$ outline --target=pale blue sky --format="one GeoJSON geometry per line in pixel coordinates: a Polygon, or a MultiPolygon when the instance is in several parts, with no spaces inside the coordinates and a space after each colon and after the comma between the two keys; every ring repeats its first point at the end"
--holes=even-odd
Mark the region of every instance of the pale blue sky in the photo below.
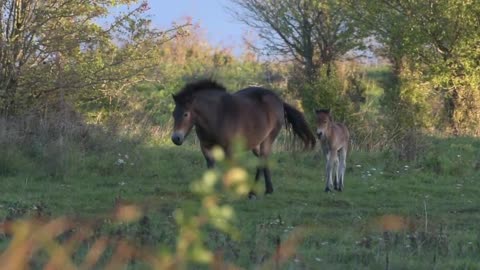
{"type": "Polygon", "coordinates": [[[168,28],[173,21],[180,21],[187,16],[191,17],[194,23],[199,23],[209,42],[215,45],[221,45],[231,47],[237,52],[241,51],[243,44],[242,37],[247,32],[248,28],[234,19],[230,13],[226,10],[225,6],[231,6],[229,0],[148,0],[150,8],[148,12],[155,26],[161,29],[168,28]]]}

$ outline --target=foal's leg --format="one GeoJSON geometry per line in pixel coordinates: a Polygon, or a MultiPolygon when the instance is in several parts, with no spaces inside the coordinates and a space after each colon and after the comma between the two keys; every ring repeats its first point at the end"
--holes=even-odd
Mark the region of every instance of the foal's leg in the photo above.
{"type": "Polygon", "coordinates": [[[337,157],[334,161],[334,165],[333,167],[334,173],[334,177],[333,182],[334,190],[340,190],[340,181],[339,176],[340,178],[340,173],[339,168],[340,170],[338,154],[337,157]]]}
{"type": "Polygon", "coordinates": [[[329,152],[327,155],[326,174],[326,183],[325,192],[330,192],[333,185],[332,182],[332,172],[335,160],[337,159],[337,152],[335,151],[329,151],[329,152]]]}
{"type": "Polygon", "coordinates": [[[344,180],[346,165],[346,161],[347,151],[346,147],[344,147],[340,150],[339,157],[339,171],[340,176],[339,178],[340,182],[339,189],[337,190],[342,191],[344,188],[344,180]]]}

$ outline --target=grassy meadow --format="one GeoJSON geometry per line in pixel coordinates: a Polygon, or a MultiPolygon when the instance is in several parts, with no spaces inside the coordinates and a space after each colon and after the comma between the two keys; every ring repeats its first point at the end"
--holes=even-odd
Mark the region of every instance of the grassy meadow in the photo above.
{"type": "MultiPolygon", "coordinates": [[[[277,268],[282,269],[478,269],[480,265],[480,182],[480,140],[469,138],[427,138],[415,161],[409,162],[402,161],[392,152],[353,152],[348,156],[345,192],[324,193],[324,159],[318,152],[278,151],[271,157],[272,175],[275,192],[270,196],[259,195],[254,201],[243,198],[233,200],[220,193],[220,198],[235,209],[234,225],[241,235],[237,240],[208,227],[203,231],[207,247],[222,254],[224,260],[246,269],[256,269],[274,256],[279,243],[288,242],[289,237],[300,231],[303,235],[291,256],[277,268]]],[[[175,209],[192,209],[199,204],[199,197],[190,190],[192,181],[201,178],[206,166],[199,149],[191,143],[181,147],[165,144],[129,144],[127,140],[114,142],[115,148],[86,152],[73,147],[47,149],[26,151],[5,147],[0,158],[0,174],[2,186],[0,193],[0,219],[5,220],[39,217],[53,218],[63,216],[79,219],[99,218],[94,238],[103,235],[123,237],[154,250],[175,250],[178,227],[174,218],[175,209]],[[145,214],[142,219],[129,224],[112,222],[109,215],[119,201],[142,205],[145,214]]],[[[250,172],[250,178],[254,175],[255,160],[252,154],[246,153],[237,161],[250,172]]],[[[82,261],[89,247],[88,243],[79,246],[73,253],[73,261],[82,261]]],[[[35,256],[30,265],[39,268],[46,263],[45,254],[40,253],[35,256]]],[[[3,251],[12,242],[9,234],[0,234],[0,247],[3,251]]],[[[131,262],[126,269],[143,269],[147,267],[140,262],[131,262]]],[[[188,269],[196,269],[202,265],[190,264],[188,269]]],[[[103,263],[110,254],[107,249],[103,263]]],[[[104,266],[101,259],[96,267],[104,266]]]]}

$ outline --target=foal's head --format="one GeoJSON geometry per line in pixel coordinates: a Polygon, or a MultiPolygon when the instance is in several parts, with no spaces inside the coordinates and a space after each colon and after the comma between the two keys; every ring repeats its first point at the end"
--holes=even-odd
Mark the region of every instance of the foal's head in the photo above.
{"type": "Polygon", "coordinates": [[[172,95],[175,102],[175,107],[172,114],[174,119],[174,127],[171,139],[177,145],[181,145],[190,132],[195,123],[195,119],[196,117],[194,109],[196,95],[207,90],[226,91],[222,85],[210,80],[201,80],[196,82],[186,84],[181,91],[176,94],[172,95]]]}
{"type": "Polygon", "coordinates": [[[317,109],[315,110],[316,114],[317,129],[316,132],[317,134],[320,139],[325,135],[330,127],[331,122],[333,121],[332,117],[330,113],[330,109],[317,109]]]}

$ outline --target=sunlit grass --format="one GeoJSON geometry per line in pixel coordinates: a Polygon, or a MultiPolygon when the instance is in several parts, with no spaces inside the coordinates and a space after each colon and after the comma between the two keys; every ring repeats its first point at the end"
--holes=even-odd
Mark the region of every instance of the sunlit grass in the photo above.
{"type": "MultiPolygon", "coordinates": [[[[220,199],[232,207],[235,213],[232,225],[239,230],[239,238],[235,239],[208,226],[204,233],[206,247],[222,257],[226,261],[247,269],[269,262],[278,248],[298,228],[305,234],[283,267],[287,269],[385,269],[387,264],[390,269],[422,269],[434,266],[438,269],[474,269],[479,265],[480,237],[477,225],[480,221],[479,178],[480,142],[476,139],[463,138],[451,139],[430,139],[430,145],[418,161],[410,162],[400,160],[390,153],[352,153],[348,157],[345,192],[324,194],[324,160],[317,152],[276,152],[270,161],[275,192],[269,196],[259,195],[256,200],[248,200],[246,196],[232,200],[220,194],[220,199]]],[[[175,218],[175,211],[180,208],[192,214],[202,201],[192,190],[192,181],[202,178],[206,165],[197,147],[141,146],[125,147],[97,154],[71,153],[76,162],[70,162],[63,176],[45,174],[44,170],[27,157],[21,162],[12,161],[7,169],[13,173],[2,176],[2,188],[0,192],[0,215],[4,220],[36,216],[49,219],[65,216],[75,218],[96,218],[112,211],[120,204],[134,204],[143,208],[141,219],[128,225],[111,223],[109,218],[100,218],[97,229],[100,234],[125,238],[148,248],[173,250],[177,242],[178,228],[175,218]],[[33,164],[31,169],[23,171],[17,168],[23,164],[33,164]],[[125,162],[119,165],[118,158],[125,162]]],[[[254,175],[256,161],[251,153],[244,153],[236,165],[246,168],[251,179],[254,175]]],[[[222,181],[233,186],[241,182],[238,173],[233,173],[222,181]]],[[[5,251],[11,238],[6,234],[0,238],[0,246],[5,251]]],[[[85,246],[74,258],[74,262],[81,262],[86,252],[85,246]]],[[[141,268],[140,264],[131,264],[130,269],[141,268]]],[[[46,259],[39,255],[37,266],[46,259]]],[[[263,189],[264,183],[260,182],[258,186],[263,189]]]]}

